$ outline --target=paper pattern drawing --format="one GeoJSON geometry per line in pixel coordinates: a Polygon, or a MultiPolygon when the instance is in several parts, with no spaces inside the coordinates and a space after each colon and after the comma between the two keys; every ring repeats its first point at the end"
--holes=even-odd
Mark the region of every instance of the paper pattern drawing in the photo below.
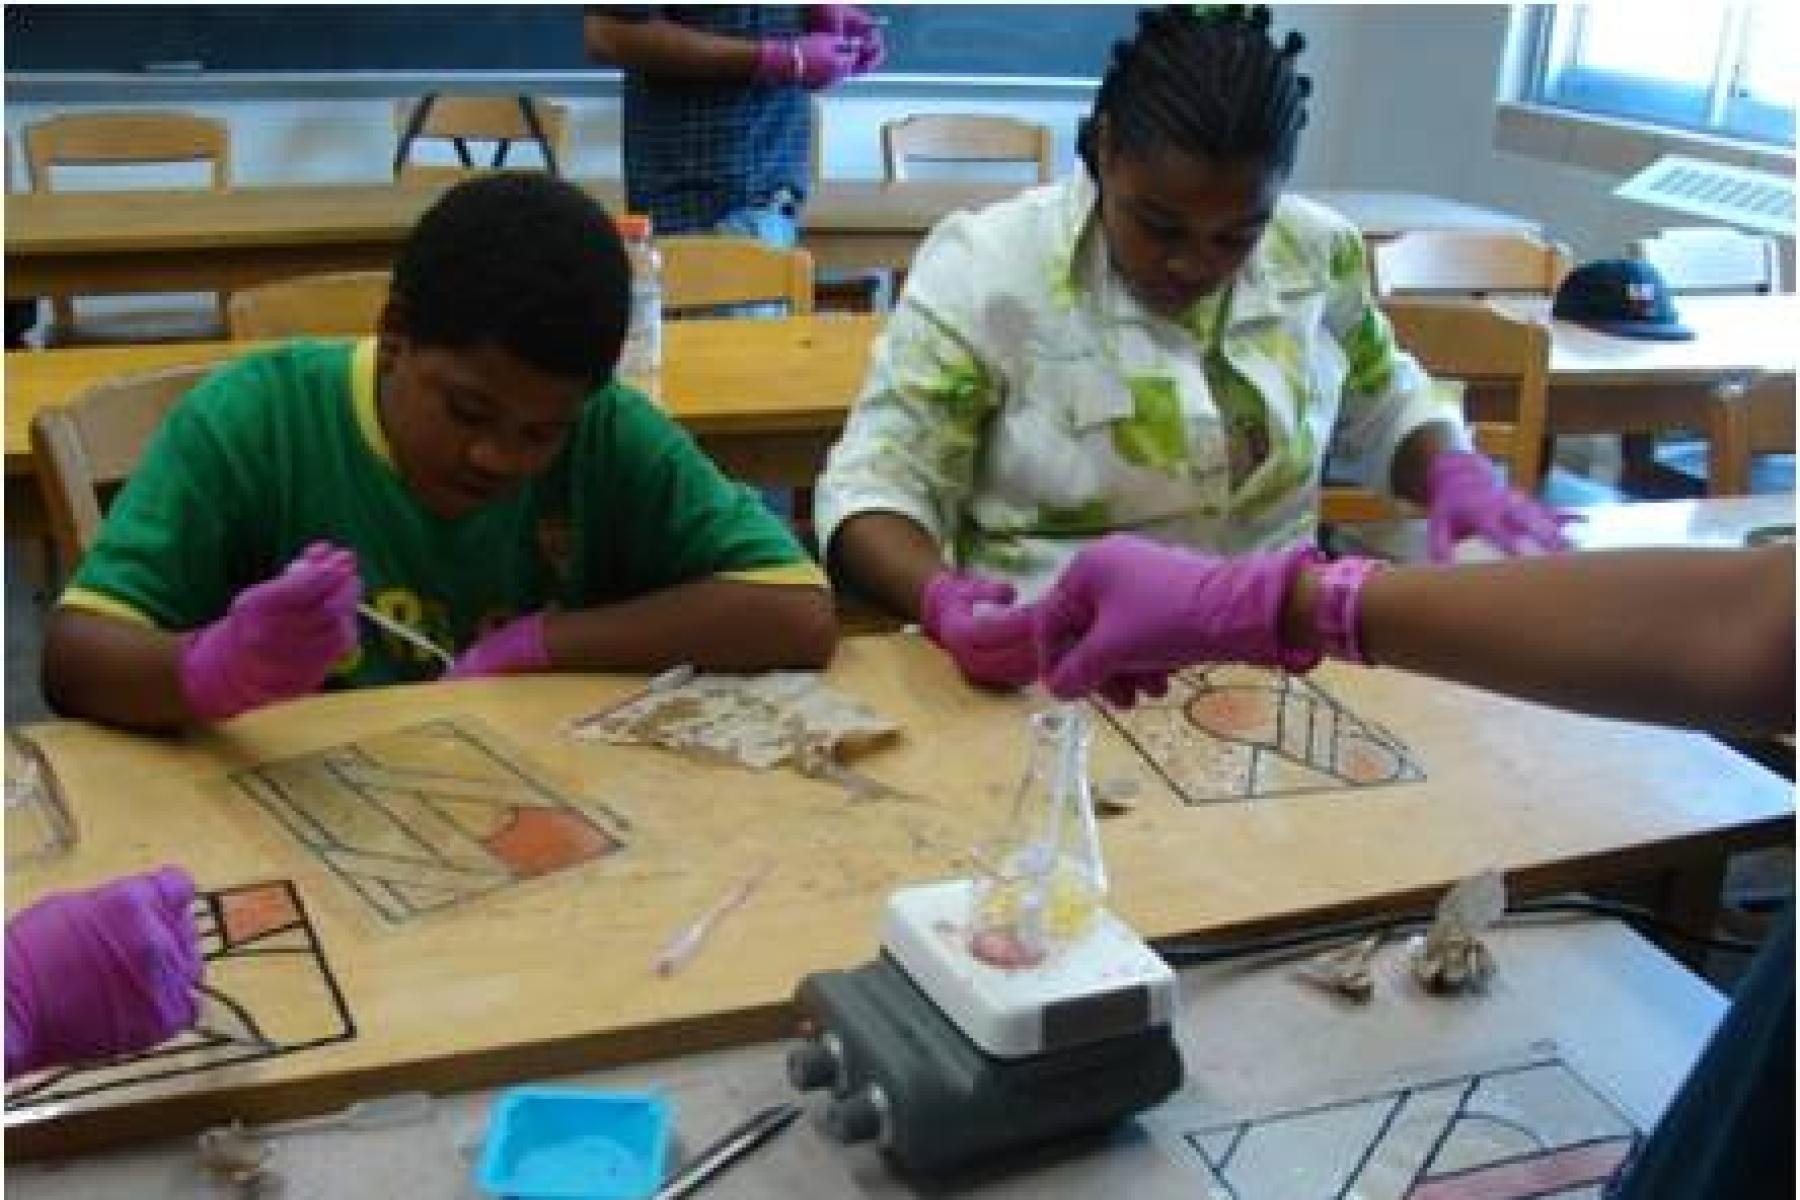
{"type": "Polygon", "coordinates": [[[774,672],[755,676],[701,674],[673,687],[654,688],[612,709],[574,724],[575,737],[621,743],[653,744],[686,753],[719,758],[762,771],[786,764],[809,774],[820,774],[822,766],[895,735],[899,728],[860,703],[831,690],[814,672],[774,672]]]}
{"type": "Polygon", "coordinates": [[[232,781],[385,920],[396,923],[454,906],[529,878],[546,875],[604,857],[624,847],[626,822],[593,801],[581,806],[490,730],[465,719],[445,719],[379,734],[352,743],[262,765],[235,775],[232,781]]]}
{"type": "Polygon", "coordinates": [[[1192,1125],[1180,1130],[1180,1142],[1204,1177],[1208,1200],[1524,1200],[1533,1197],[1600,1200],[1609,1181],[1622,1170],[1641,1137],[1632,1122],[1560,1057],[1553,1055],[1495,1069],[1432,1078],[1341,1100],[1192,1125]]]}
{"type": "Polygon", "coordinates": [[[105,1094],[107,1099],[152,1096],[172,1080],[255,1063],[354,1038],[355,1024],[296,888],[290,881],[276,880],[199,893],[195,899],[195,918],[206,966],[197,1027],[147,1052],[99,1064],[60,1068],[15,1080],[7,1089],[7,1106],[44,1110],[58,1102],[105,1094]]]}
{"type": "Polygon", "coordinates": [[[1239,666],[1216,666],[1186,670],[1171,678],[1168,695],[1127,710],[1101,709],[1108,719],[1189,806],[1419,781],[1426,775],[1408,747],[1391,732],[1351,711],[1310,680],[1278,672],[1239,666]]]}

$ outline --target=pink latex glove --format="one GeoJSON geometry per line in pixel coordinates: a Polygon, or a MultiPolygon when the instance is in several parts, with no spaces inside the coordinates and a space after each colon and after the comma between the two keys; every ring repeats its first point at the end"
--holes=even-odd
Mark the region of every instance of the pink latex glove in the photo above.
{"type": "Polygon", "coordinates": [[[147,1049],[192,1026],[200,1015],[195,991],[204,971],[192,909],[196,886],[186,871],[172,866],[116,880],[85,891],[51,895],[18,913],[6,924],[6,1076],[147,1049]]]}
{"type": "Polygon", "coordinates": [[[493,675],[525,673],[547,670],[552,666],[545,640],[544,614],[540,612],[518,618],[482,637],[460,654],[444,679],[459,679],[493,675]]]}
{"type": "Polygon", "coordinates": [[[1508,486],[1485,457],[1475,452],[1455,451],[1437,454],[1427,470],[1428,550],[1432,562],[1453,562],[1455,544],[1468,537],[1480,536],[1511,556],[1535,547],[1550,551],[1567,550],[1571,545],[1561,526],[1571,518],[1508,486]]]}
{"type": "Polygon", "coordinates": [[[830,86],[857,72],[861,44],[830,32],[814,32],[791,39],[765,39],[758,45],[758,59],[753,78],[756,83],[782,85],[797,84],[812,91],[830,86]]]}
{"type": "Polygon", "coordinates": [[[192,712],[205,720],[222,720],[270,703],[312,693],[321,686],[333,666],[356,646],[358,638],[356,607],[363,592],[352,552],[316,541],[278,575],[235,596],[225,617],[186,636],[179,661],[182,689],[192,712]]]}
{"type": "Polygon", "coordinates": [[[1016,593],[1010,584],[944,570],[929,581],[922,594],[921,625],[928,636],[949,653],[967,679],[974,683],[992,686],[1020,687],[1033,682],[1038,674],[1032,611],[1028,606],[1012,607],[1016,593]]]}
{"type": "Polygon", "coordinates": [[[1140,690],[1160,695],[1169,673],[1193,663],[1213,661],[1237,662],[1304,670],[1316,665],[1319,654],[1286,648],[1280,642],[1281,615],[1287,592],[1301,568],[1323,558],[1312,546],[1224,559],[1163,545],[1131,535],[1113,534],[1080,551],[1036,606],[1036,637],[1046,685],[1057,698],[1073,699],[1098,691],[1113,703],[1128,707],[1140,690]]]}
{"type": "Polygon", "coordinates": [[[857,57],[853,73],[859,74],[876,69],[885,61],[885,46],[880,29],[874,18],[861,8],[851,5],[813,5],[808,8],[808,30],[834,33],[857,44],[857,57]]]}

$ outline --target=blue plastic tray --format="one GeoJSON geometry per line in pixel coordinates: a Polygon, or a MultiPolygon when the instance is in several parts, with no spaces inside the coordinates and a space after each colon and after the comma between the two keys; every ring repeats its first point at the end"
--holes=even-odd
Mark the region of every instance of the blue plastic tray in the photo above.
{"type": "Polygon", "coordinates": [[[522,1200],[634,1200],[651,1195],[663,1180],[671,1119],[670,1104],[655,1094],[520,1086],[503,1093],[492,1110],[487,1138],[476,1171],[476,1183],[490,1194],[522,1200]]]}

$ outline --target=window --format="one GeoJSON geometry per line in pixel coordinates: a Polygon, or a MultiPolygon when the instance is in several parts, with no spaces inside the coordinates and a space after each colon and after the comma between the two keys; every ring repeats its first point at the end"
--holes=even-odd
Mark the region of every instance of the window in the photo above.
{"type": "Polygon", "coordinates": [[[1690,4],[1645,6],[1617,3],[1534,6],[1531,15],[1535,67],[1532,99],[1542,104],[1789,147],[1795,145],[1795,95],[1800,86],[1800,26],[1792,0],[1753,0],[1731,3],[1705,0],[1690,4]]]}

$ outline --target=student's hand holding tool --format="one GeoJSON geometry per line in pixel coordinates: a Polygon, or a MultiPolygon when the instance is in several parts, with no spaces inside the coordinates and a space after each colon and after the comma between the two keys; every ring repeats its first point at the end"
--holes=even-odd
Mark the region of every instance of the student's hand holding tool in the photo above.
{"type": "Polygon", "coordinates": [[[196,886],[185,870],[172,866],[116,880],[85,891],[53,894],[18,913],[7,924],[5,939],[5,1076],[147,1049],[192,1026],[199,1016],[195,991],[204,970],[192,909],[196,886]]]}
{"type": "Polygon", "coordinates": [[[818,31],[791,38],[773,38],[760,41],[754,79],[757,83],[782,85],[797,84],[809,90],[826,88],[858,72],[863,44],[834,32],[818,31]]]}
{"type": "Polygon", "coordinates": [[[945,570],[929,580],[923,592],[920,607],[922,628],[930,638],[949,653],[969,681],[990,686],[1021,687],[1034,681],[1037,674],[1036,650],[1033,641],[1033,618],[1030,606],[1012,607],[1016,594],[1011,584],[945,570]]]}
{"type": "Polygon", "coordinates": [[[860,74],[876,69],[885,61],[885,47],[879,26],[874,18],[856,5],[810,5],[808,12],[808,30],[828,32],[855,43],[857,54],[853,74],[860,74]]]}
{"type": "Polygon", "coordinates": [[[225,617],[187,636],[180,655],[181,688],[193,713],[207,720],[222,720],[267,704],[312,693],[321,686],[333,666],[357,646],[357,606],[363,593],[353,552],[316,541],[274,578],[247,589],[234,598],[225,617]]]}
{"type": "MultiPolygon", "coordinates": [[[[1086,548],[1075,557],[1036,606],[1036,633],[1046,686],[1059,698],[1072,699],[1097,691],[1126,708],[1141,690],[1160,696],[1170,672],[1199,662],[1239,662],[1303,672],[1319,662],[1319,652],[1285,642],[1281,621],[1289,591],[1302,571],[1324,558],[1310,546],[1224,558],[1171,547],[1130,535],[1113,534],[1086,548]]],[[[1367,560],[1343,560],[1354,566],[1327,568],[1346,576],[1344,586],[1324,589],[1324,594],[1343,597],[1337,607],[1319,606],[1318,641],[1333,652],[1361,658],[1355,644],[1356,588],[1369,568],[1367,560]],[[1337,632],[1339,621],[1348,621],[1348,633],[1337,632]]]]}
{"type": "Polygon", "coordinates": [[[492,675],[527,673],[546,670],[552,665],[544,634],[544,614],[540,612],[520,617],[488,633],[460,654],[444,679],[458,679],[492,675]]]}
{"type": "Polygon", "coordinates": [[[1485,457],[1475,452],[1451,451],[1433,457],[1427,471],[1428,544],[1431,561],[1442,563],[1453,562],[1456,543],[1468,537],[1479,536],[1514,557],[1529,550],[1560,551],[1572,546],[1561,526],[1569,517],[1506,485],[1485,457]]]}

